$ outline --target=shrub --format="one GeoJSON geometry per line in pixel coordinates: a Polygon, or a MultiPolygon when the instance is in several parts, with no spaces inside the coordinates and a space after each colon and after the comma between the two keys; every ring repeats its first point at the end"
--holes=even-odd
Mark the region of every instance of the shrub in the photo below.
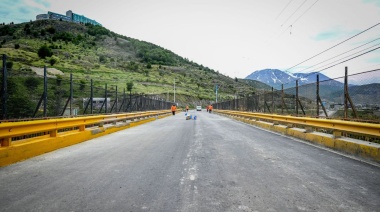
{"type": "Polygon", "coordinates": [[[50,58],[49,62],[52,67],[57,61],[57,59],[53,57],[51,58],[50,58]]]}
{"type": "Polygon", "coordinates": [[[46,29],[48,33],[49,32],[50,34],[54,34],[56,31],[54,27],[50,27],[46,29]]]}
{"type": "Polygon", "coordinates": [[[47,57],[51,57],[53,54],[50,48],[45,45],[41,47],[40,47],[38,51],[38,56],[43,59],[45,59],[47,57]]]}
{"type": "Polygon", "coordinates": [[[12,61],[8,61],[7,63],[6,61],[6,68],[8,69],[12,69],[13,65],[13,62],[12,61]]]}
{"type": "Polygon", "coordinates": [[[26,79],[24,83],[24,84],[28,89],[29,90],[35,90],[41,83],[41,82],[38,78],[32,77],[30,77],[26,79]]]}

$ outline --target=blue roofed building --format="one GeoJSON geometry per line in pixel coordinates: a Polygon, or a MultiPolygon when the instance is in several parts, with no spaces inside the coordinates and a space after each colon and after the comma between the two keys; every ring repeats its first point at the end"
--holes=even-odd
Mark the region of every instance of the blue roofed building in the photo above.
{"type": "Polygon", "coordinates": [[[40,14],[36,16],[36,20],[42,20],[46,19],[55,20],[59,20],[71,22],[86,24],[88,23],[94,25],[98,25],[102,26],[101,24],[94,20],[86,17],[85,16],[74,13],[70,10],[66,12],[66,15],[64,15],[56,13],[50,11],[49,10],[47,14],[40,14]]]}

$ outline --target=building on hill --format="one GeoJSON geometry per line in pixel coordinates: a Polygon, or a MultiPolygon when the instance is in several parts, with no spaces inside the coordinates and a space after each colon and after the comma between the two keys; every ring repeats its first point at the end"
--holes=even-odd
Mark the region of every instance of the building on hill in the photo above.
{"type": "Polygon", "coordinates": [[[60,20],[65,21],[78,23],[82,23],[84,24],[89,23],[93,25],[97,25],[102,26],[101,24],[94,20],[88,18],[82,15],[81,15],[74,13],[70,10],[68,10],[65,15],[60,14],[48,11],[48,13],[46,14],[40,14],[36,16],[36,20],[44,20],[48,19],[53,20],[60,20]]]}

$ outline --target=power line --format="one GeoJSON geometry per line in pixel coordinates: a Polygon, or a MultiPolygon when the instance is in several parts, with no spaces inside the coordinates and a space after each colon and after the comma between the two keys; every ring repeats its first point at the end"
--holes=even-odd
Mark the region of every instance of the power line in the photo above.
{"type": "MultiPolygon", "coordinates": [[[[311,73],[305,76],[302,77],[307,77],[314,74],[319,73],[323,71],[331,68],[341,64],[343,63],[359,57],[369,53],[376,50],[380,48],[380,47],[379,47],[372,49],[359,55],[357,55],[348,59],[335,64],[330,66],[317,71],[311,73]]],[[[292,81],[290,81],[286,83],[283,84],[286,85],[294,81],[293,79],[292,81]]],[[[378,43],[377,45],[379,45],[378,43]]],[[[299,79],[298,77],[297,79],[299,79]]]]}
{"type": "Polygon", "coordinates": [[[277,16],[275,19],[276,21],[277,19],[284,11],[289,5],[293,0],[290,0],[288,3],[277,16]]]}
{"type": "Polygon", "coordinates": [[[380,45],[380,43],[377,44],[372,46],[371,46],[367,48],[354,53],[345,57],[339,59],[327,64],[322,66],[323,67],[318,67],[320,68],[324,67],[339,61],[349,57],[355,55],[359,53],[367,50],[376,46],[380,45]]]}
{"type": "MultiPolygon", "coordinates": [[[[338,57],[347,53],[354,50],[364,46],[375,41],[379,40],[380,38],[376,38],[378,39],[375,39],[371,41],[366,43],[354,48],[342,53],[337,55],[333,57],[318,63],[311,66],[305,69],[303,69],[303,71],[307,70],[323,63],[338,57]]],[[[369,48],[373,47],[377,45],[380,45],[378,44],[375,45],[370,47],[369,48]]],[[[366,50],[365,48],[364,50],[360,50],[362,51],[366,50]]]]}
{"type": "Polygon", "coordinates": [[[282,34],[286,31],[288,30],[286,29],[292,28],[292,27],[302,16],[306,14],[306,12],[307,12],[320,0],[316,0],[309,8],[305,10],[303,14],[302,14],[290,25],[280,34],[282,34]]]}
{"type": "Polygon", "coordinates": [[[307,12],[320,0],[316,0],[307,10],[294,21],[291,25],[294,25],[305,13],[306,15],[306,11],[307,12]]]}
{"type": "Polygon", "coordinates": [[[335,66],[343,63],[356,58],[364,55],[376,50],[380,48],[380,47],[379,47],[372,49],[366,52],[356,56],[340,62],[338,63],[323,69],[316,72],[320,72],[326,70],[335,66]]]}
{"type": "Polygon", "coordinates": [[[296,12],[305,4],[307,0],[304,0],[304,2],[290,15],[281,26],[283,26],[296,12]]]}
{"type": "Polygon", "coordinates": [[[297,66],[314,58],[336,47],[345,42],[346,42],[351,39],[371,29],[375,27],[380,24],[380,23],[378,23],[365,30],[360,32],[341,42],[321,52],[301,62],[296,65],[293,66],[285,70],[286,71],[287,71],[297,66]]]}

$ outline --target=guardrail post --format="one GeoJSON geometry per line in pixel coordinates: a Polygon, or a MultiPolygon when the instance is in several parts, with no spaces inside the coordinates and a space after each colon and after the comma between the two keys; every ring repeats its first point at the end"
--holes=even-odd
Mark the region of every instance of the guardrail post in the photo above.
{"type": "Polygon", "coordinates": [[[6,62],[6,58],[7,58],[5,54],[3,54],[3,67],[2,71],[3,81],[1,90],[2,96],[2,117],[1,117],[4,121],[7,117],[7,75],[6,62]]]}
{"type": "Polygon", "coordinates": [[[53,131],[52,129],[49,133],[51,138],[52,137],[57,137],[58,133],[58,131],[59,130],[55,129],[53,131]]]}
{"type": "Polygon", "coordinates": [[[5,147],[11,146],[11,139],[12,141],[11,137],[5,137],[7,138],[2,138],[4,139],[0,140],[0,146],[5,147]]]}
{"type": "Polygon", "coordinates": [[[85,129],[85,124],[79,126],[79,131],[84,131],[85,129]]]}
{"type": "Polygon", "coordinates": [[[340,131],[334,130],[333,132],[333,136],[334,138],[338,138],[342,137],[342,132],[340,131]]]}

